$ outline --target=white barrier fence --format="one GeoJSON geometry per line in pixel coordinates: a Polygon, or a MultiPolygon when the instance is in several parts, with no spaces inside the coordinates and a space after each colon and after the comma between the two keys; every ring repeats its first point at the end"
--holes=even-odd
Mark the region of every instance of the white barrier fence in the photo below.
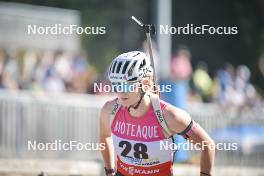
{"type": "MultiPolygon", "coordinates": [[[[54,95],[39,94],[35,94],[28,92],[18,92],[12,93],[5,91],[0,91],[0,158],[36,158],[69,159],[94,160],[100,159],[100,155],[99,151],[84,149],[78,152],[77,147],[70,151],[58,149],[60,144],[68,143],[71,141],[83,144],[88,144],[88,148],[96,148],[98,143],[99,123],[99,113],[100,109],[106,100],[110,98],[106,96],[92,95],[52,94],[54,95]],[[53,147],[57,144],[57,150],[42,150],[43,145],[39,145],[39,149],[35,151],[32,148],[28,150],[29,143],[34,144],[34,140],[38,144],[56,143],[53,147]]],[[[243,119],[234,117],[232,113],[222,112],[217,106],[210,104],[194,104],[187,109],[193,118],[201,124],[206,130],[210,131],[214,129],[226,127],[231,124],[243,123],[247,124],[252,123],[258,124],[264,126],[264,118],[258,118],[252,117],[248,119],[243,117],[243,119]]],[[[216,162],[220,164],[247,165],[262,165],[264,158],[260,155],[255,155],[246,157],[239,152],[219,152],[216,162]]]]}
{"type": "Polygon", "coordinates": [[[0,158],[64,158],[81,159],[88,160],[100,158],[99,152],[89,150],[91,146],[85,147],[89,149],[87,150],[77,151],[76,147],[71,151],[59,150],[42,150],[41,145],[39,145],[41,150],[28,150],[28,144],[36,142],[41,143],[57,142],[58,147],[60,143],[68,143],[73,140],[73,144],[77,142],[84,144],[89,143],[93,144],[98,142],[98,127],[99,111],[104,102],[106,101],[107,97],[91,95],[67,95],[63,94],[59,95],[37,95],[24,92],[10,93],[3,91],[0,95],[0,158]]]}

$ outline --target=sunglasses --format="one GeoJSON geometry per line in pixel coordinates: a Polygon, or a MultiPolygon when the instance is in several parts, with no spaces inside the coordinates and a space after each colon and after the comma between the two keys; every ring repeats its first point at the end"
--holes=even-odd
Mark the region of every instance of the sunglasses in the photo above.
{"type": "Polygon", "coordinates": [[[136,82],[112,82],[112,87],[114,92],[118,93],[120,92],[129,93],[135,91],[136,91],[135,88],[136,82]]]}

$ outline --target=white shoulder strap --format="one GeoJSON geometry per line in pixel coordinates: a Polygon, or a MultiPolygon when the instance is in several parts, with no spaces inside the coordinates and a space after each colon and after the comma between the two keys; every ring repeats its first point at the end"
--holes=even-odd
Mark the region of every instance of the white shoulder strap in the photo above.
{"type": "Polygon", "coordinates": [[[112,111],[110,115],[110,126],[111,126],[116,115],[121,106],[121,105],[118,101],[118,99],[116,99],[116,101],[113,107],[112,111]]]}
{"type": "Polygon", "coordinates": [[[156,117],[159,122],[161,126],[170,138],[172,135],[172,133],[170,129],[169,129],[164,117],[162,112],[161,109],[159,101],[159,97],[156,95],[152,95],[150,96],[151,100],[154,110],[156,117]]]}

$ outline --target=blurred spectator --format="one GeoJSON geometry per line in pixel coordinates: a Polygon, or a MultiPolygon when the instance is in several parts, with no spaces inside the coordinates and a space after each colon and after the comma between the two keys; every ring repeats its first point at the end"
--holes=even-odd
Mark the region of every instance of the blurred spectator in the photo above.
{"type": "Polygon", "coordinates": [[[238,66],[236,70],[236,76],[234,82],[234,86],[230,86],[230,90],[229,90],[226,92],[230,94],[226,97],[229,97],[229,102],[236,106],[242,106],[246,103],[247,93],[246,95],[248,86],[250,86],[249,81],[250,76],[250,72],[247,66],[242,65],[244,66],[238,66]]]}
{"type": "Polygon", "coordinates": [[[171,79],[174,83],[172,86],[173,101],[171,103],[178,107],[185,109],[186,107],[186,102],[188,98],[189,90],[189,81],[191,77],[192,73],[191,58],[191,54],[188,48],[184,46],[180,46],[173,58],[172,57],[170,72],[171,70],[171,79]]]}
{"type": "Polygon", "coordinates": [[[264,53],[259,59],[257,63],[257,74],[255,76],[255,80],[258,85],[257,86],[258,91],[263,99],[264,97],[264,53]]]}
{"type": "Polygon", "coordinates": [[[183,47],[179,49],[179,50],[173,58],[172,60],[171,67],[171,74],[174,80],[187,80],[187,82],[190,78],[192,73],[191,58],[191,54],[189,50],[185,47],[183,47]]]}
{"type": "Polygon", "coordinates": [[[211,78],[208,73],[208,71],[207,64],[204,62],[200,62],[197,67],[195,71],[194,72],[193,77],[193,81],[196,92],[199,94],[204,102],[209,102],[211,99],[211,94],[213,83],[212,79],[211,78]]]}
{"type": "Polygon", "coordinates": [[[226,93],[228,89],[229,91],[231,86],[232,87],[233,87],[234,73],[235,75],[234,67],[229,63],[225,63],[224,68],[217,71],[217,76],[216,76],[219,84],[219,88],[218,95],[216,95],[217,100],[218,100],[221,105],[225,105],[227,101],[228,98],[226,93]]]}
{"type": "Polygon", "coordinates": [[[93,78],[92,75],[94,75],[92,67],[91,67],[87,61],[85,54],[83,53],[84,54],[76,55],[75,55],[72,61],[71,66],[72,75],[71,86],[73,90],[78,93],[84,93],[87,91],[89,83],[90,84],[92,83],[88,81],[90,80],[96,79],[96,77],[93,78]]]}
{"type": "Polygon", "coordinates": [[[257,98],[256,100],[257,95],[255,87],[251,84],[250,79],[251,73],[248,67],[244,65],[240,65],[242,66],[238,66],[237,70],[237,74],[235,82],[236,89],[244,95],[244,100],[243,105],[246,106],[254,106],[256,102],[257,98]]]}
{"type": "Polygon", "coordinates": [[[45,77],[43,81],[44,90],[50,92],[61,92],[65,91],[65,86],[63,80],[57,72],[53,66],[51,66],[51,67],[47,69],[45,77]]]}
{"type": "Polygon", "coordinates": [[[16,61],[14,57],[9,55],[6,50],[2,49],[1,48],[0,71],[0,81],[1,81],[0,85],[3,89],[4,88],[12,90],[16,90],[19,88],[18,81],[18,75],[19,75],[18,71],[18,67],[16,63],[16,61]]]}

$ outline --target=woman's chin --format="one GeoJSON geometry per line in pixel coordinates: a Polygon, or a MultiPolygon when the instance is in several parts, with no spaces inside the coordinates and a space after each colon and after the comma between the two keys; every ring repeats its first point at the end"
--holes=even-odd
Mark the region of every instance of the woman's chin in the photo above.
{"type": "Polygon", "coordinates": [[[121,105],[125,107],[129,107],[129,103],[126,101],[124,101],[120,100],[121,105]]]}
{"type": "Polygon", "coordinates": [[[125,102],[120,102],[122,106],[127,107],[129,106],[129,104],[125,102]]]}

